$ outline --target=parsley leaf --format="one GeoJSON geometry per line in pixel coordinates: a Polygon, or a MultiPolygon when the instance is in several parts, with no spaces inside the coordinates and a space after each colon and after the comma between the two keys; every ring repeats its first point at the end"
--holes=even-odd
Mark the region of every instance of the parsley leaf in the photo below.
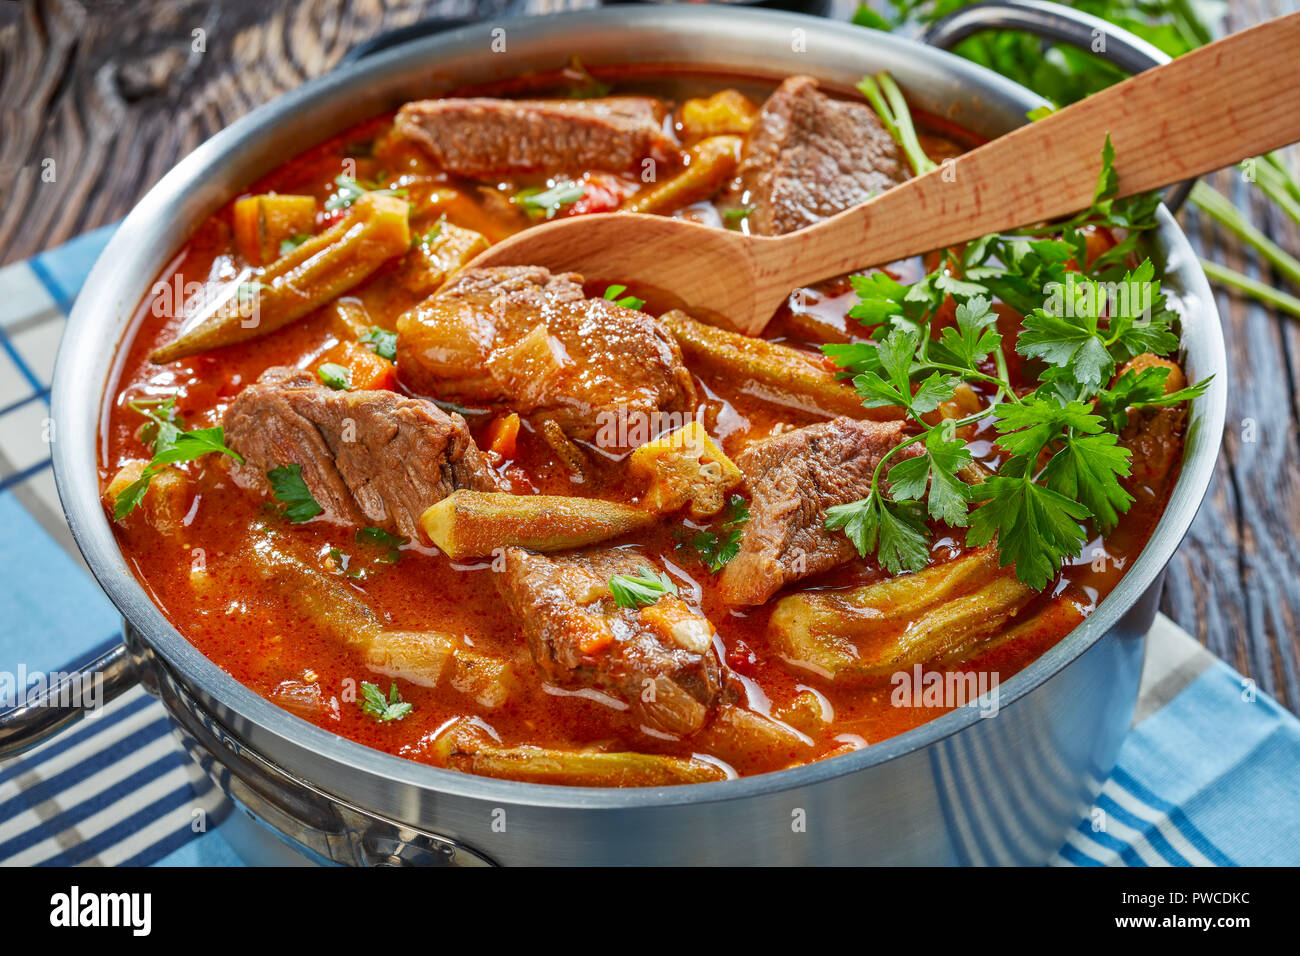
{"type": "Polygon", "coordinates": [[[273,498],[286,505],[283,515],[293,523],[303,523],[322,513],[323,509],[312,495],[301,475],[302,466],[297,463],[274,468],[267,472],[267,477],[272,487],[273,498]]]}
{"type": "Polygon", "coordinates": [[[738,554],[744,525],[750,518],[749,504],[742,495],[732,495],[728,501],[726,519],[720,526],[720,532],[710,531],[699,531],[691,539],[691,543],[704,563],[712,573],[717,573],[738,554]]]}
{"type": "Polygon", "coordinates": [[[361,688],[363,697],[360,705],[363,712],[381,722],[401,720],[413,710],[414,704],[402,700],[395,681],[387,698],[378,686],[369,682],[361,682],[361,688]]]}
{"type": "Polygon", "coordinates": [[[966,542],[968,546],[982,547],[997,537],[1001,567],[1014,563],[1018,579],[1036,590],[1041,590],[1057,573],[1063,560],[1078,553],[1085,539],[1081,522],[1091,516],[1086,508],[1056,491],[1036,483],[1024,474],[1004,474],[1000,472],[974,489],[974,498],[986,502],[972,511],[966,542]]]}
{"type": "Polygon", "coordinates": [[[876,553],[881,565],[892,574],[922,570],[930,561],[930,538],[919,506],[914,503],[898,503],[886,501],[877,491],[860,500],[827,508],[825,526],[832,530],[842,528],[861,555],[876,553]]]}
{"type": "Polygon", "coordinates": [[[375,183],[367,183],[346,175],[339,175],[333,180],[338,191],[326,200],[323,208],[327,211],[334,211],[348,207],[367,192],[383,195],[405,198],[407,194],[406,188],[381,188],[375,183]]]}
{"type": "Polygon", "coordinates": [[[609,580],[608,585],[616,604],[621,607],[634,609],[654,604],[666,594],[678,595],[678,588],[664,572],[657,573],[647,566],[642,568],[635,574],[614,575],[609,580]]]}
{"type": "Polygon", "coordinates": [[[355,539],[358,544],[367,544],[387,549],[385,560],[391,563],[396,563],[400,558],[399,548],[409,542],[408,538],[392,534],[378,527],[365,527],[358,530],[355,535],[355,539]]]}
{"type": "Polygon", "coordinates": [[[548,220],[553,218],[561,209],[582,199],[586,193],[585,185],[577,182],[562,182],[548,189],[528,188],[521,190],[510,199],[531,215],[539,216],[543,215],[548,220]]]}
{"type": "Polygon", "coordinates": [[[349,369],[336,363],[324,363],[317,370],[317,376],[323,384],[334,390],[348,391],[352,389],[351,380],[351,373],[349,369]]]}
{"type": "Polygon", "coordinates": [[[282,240],[279,247],[279,256],[284,257],[298,248],[313,236],[303,233],[282,240]]]}
{"type": "Polygon", "coordinates": [[[640,310],[645,304],[645,300],[631,295],[624,295],[628,286],[616,284],[608,286],[603,295],[603,299],[614,301],[617,306],[634,310],[640,310]]]}
{"type": "Polygon", "coordinates": [[[373,351],[381,357],[392,361],[396,360],[397,334],[378,327],[372,327],[360,337],[360,341],[373,347],[373,351]]]}
{"type": "Polygon", "coordinates": [[[924,455],[904,460],[891,468],[888,474],[892,495],[896,501],[919,501],[928,492],[928,516],[955,527],[966,526],[971,493],[969,487],[956,473],[974,462],[963,441],[955,439],[945,439],[942,428],[935,428],[926,434],[924,455]]]}

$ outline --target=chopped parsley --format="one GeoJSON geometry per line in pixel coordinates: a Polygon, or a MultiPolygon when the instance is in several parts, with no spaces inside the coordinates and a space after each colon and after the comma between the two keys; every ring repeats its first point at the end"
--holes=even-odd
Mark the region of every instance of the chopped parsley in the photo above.
{"type": "Polygon", "coordinates": [[[317,375],[321,382],[331,389],[345,391],[352,390],[350,369],[335,363],[324,363],[317,370],[317,375]]]}
{"type": "Polygon", "coordinates": [[[520,206],[531,215],[552,219],[561,209],[582,199],[586,193],[585,186],[576,182],[563,182],[544,190],[536,187],[530,187],[519,191],[510,200],[520,206]]]}
{"type": "Polygon", "coordinates": [[[608,286],[603,295],[603,299],[614,301],[616,305],[633,310],[641,310],[645,304],[645,300],[631,295],[623,295],[627,290],[627,285],[616,284],[608,286]]]}
{"type": "Polygon", "coordinates": [[[294,523],[303,523],[322,513],[323,509],[313,497],[302,476],[302,466],[297,463],[274,468],[267,472],[267,477],[272,487],[272,496],[285,505],[283,516],[294,523]]]}
{"type": "Polygon", "coordinates": [[[394,361],[396,357],[397,339],[396,333],[377,327],[373,327],[361,336],[360,341],[372,347],[374,352],[383,358],[394,361]]]}
{"type": "Polygon", "coordinates": [[[724,210],[721,215],[724,224],[729,228],[736,228],[754,212],[755,208],[753,205],[748,205],[724,210]]]}
{"type": "Polygon", "coordinates": [[[655,571],[647,566],[642,568],[635,574],[614,575],[609,580],[608,585],[616,604],[620,607],[634,609],[651,605],[667,594],[678,595],[678,588],[665,573],[655,571]]]}
{"type": "Polygon", "coordinates": [[[144,468],[139,478],[129,484],[114,499],[114,520],[122,520],[139,505],[148,489],[153,478],[168,465],[193,460],[210,453],[226,454],[240,462],[242,457],[224,445],[224,431],[218,427],[182,431],[182,422],[175,408],[175,395],[159,400],[137,400],[129,403],[130,407],[147,418],[148,422],[141,430],[140,438],[152,451],[152,459],[144,468]]]}
{"type": "Polygon", "coordinates": [[[728,502],[726,520],[722,523],[717,531],[707,530],[697,532],[689,541],[710,571],[716,574],[738,554],[743,527],[750,517],[748,502],[740,495],[732,495],[728,502]]]}
{"type": "Polygon", "coordinates": [[[381,722],[401,720],[413,710],[414,704],[402,700],[399,690],[394,682],[387,697],[377,685],[369,682],[361,682],[362,698],[360,705],[363,712],[381,722]]]}
{"type": "Polygon", "coordinates": [[[356,532],[355,539],[358,544],[371,545],[386,549],[385,560],[391,563],[396,563],[400,557],[399,547],[408,543],[409,539],[389,533],[379,527],[364,527],[356,532]]]}
{"type": "Polygon", "coordinates": [[[348,207],[367,192],[377,194],[405,198],[408,191],[404,188],[381,188],[379,184],[360,181],[352,177],[340,174],[333,180],[338,191],[326,200],[323,208],[327,211],[334,211],[348,207]]]}

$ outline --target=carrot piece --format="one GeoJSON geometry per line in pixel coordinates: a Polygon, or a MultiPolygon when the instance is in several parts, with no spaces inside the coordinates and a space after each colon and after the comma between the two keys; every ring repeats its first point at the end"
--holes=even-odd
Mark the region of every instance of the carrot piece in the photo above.
{"type": "Polygon", "coordinates": [[[236,247],[251,265],[265,265],[281,257],[282,243],[299,239],[298,245],[314,232],[317,210],[315,197],[272,193],[244,197],[236,202],[233,211],[233,228],[236,247]]]}
{"type": "Polygon", "coordinates": [[[504,459],[512,459],[516,456],[517,446],[517,438],[520,427],[520,419],[517,413],[511,413],[497,417],[490,424],[487,430],[486,437],[488,449],[500,455],[504,459]]]}

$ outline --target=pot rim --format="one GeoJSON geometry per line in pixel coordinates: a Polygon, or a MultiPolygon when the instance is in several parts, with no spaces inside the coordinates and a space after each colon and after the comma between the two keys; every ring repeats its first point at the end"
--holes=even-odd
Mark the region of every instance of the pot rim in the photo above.
{"type": "MultiPolygon", "coordinates": [[[[98,473],[99,424],[121,358],[120,346],[135,324],[127,319],[102,383],[85,377],[114,317],[134,315],[158,273],[123,278],[121,265],[161,227],[187,190],[196,189],[209,173],[230,164],[305,106],[357,90],[365,79],[418,71],[441,53],[450,54],[486,42],[494,29],[518,29],[525,20],[530,37],[595,30],[626,33],[695,31],[733,39],[738,25],[783,36],[802,29],[809,40],[850,46],[897,61],[919,61],[951,79],[953,92],[973,90],[1026,111],[1045,102],[1030,91],[982,67],[918,42],[836,21],[777,11],[684,5],[672,9],[620,7],[481,23],[399,45],[309,82],[262,105],[203,143],[162,178],[128,215],[96,263],[74,306],[58,355],[51,397],[57,437],[53,452],[56,484],[71,531],[90,569],[118,610],[179,678],[237,715],[231,729],[256,728],[353,774],[376,775],[395,785],[501,803],[577,809],[628,809],[711,803],[794,789],[880,765],[959,733],[980,718],[975,708],[958,709],[859,751],[785,770],[718,782],[667,787],[618,789],[568,787],[482,777],[423,764],[365,746],[298,718],[236,681],[183,637],[131,572],[101,506],[98,473]]],[[[1182,289],[1185,341],[1198,344],[1198,379],[1213,374],[1215,380],[1193,409],[1181,472],[1165,511],[1143,550],[1115,588],[1080,626],[999,687],[1000,707],[1010,706],[1049,680],[1092,647],[1157,580],[1193,521],[1214,472],[1226,413],[1226,356],[1219,316],[1208,282],[1188,241],[1166,208],[1159,209],[1163,276],[1178,275],[1182,289]]],[[[352,790],[345,778],[312,782],[344,797],[352,790]]],[[[709,63],[682,64],[707,72],[709,63]]],[[[266,156],[270,169],[285,159],[266,156]]],[[[752,67],[750,76],[765,76],[763,67],[752,67]]]]}

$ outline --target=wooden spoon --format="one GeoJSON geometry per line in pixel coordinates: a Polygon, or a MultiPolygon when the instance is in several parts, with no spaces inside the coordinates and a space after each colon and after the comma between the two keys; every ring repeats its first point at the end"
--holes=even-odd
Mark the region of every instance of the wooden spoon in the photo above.
{"type": "Polygon", "coordinates": [[[691,309],[725,317],[742,331],[758,334],[793,289],[820,280],[956,244],[983,235],[1070,214],[1091,205],[1106,134],[1114,144],[1120,196],[1157,189],[1300,140],[1300,12],[1234,34],[1127,80],[1002,137],[816,225],[780,237],[758,237],[666,217],[626,213],[573,217],[530,228],[483,252],[470,265],[540,265],[556,270],[577,270],[590,279],[642,284],[667,291],[691,309]]]}

